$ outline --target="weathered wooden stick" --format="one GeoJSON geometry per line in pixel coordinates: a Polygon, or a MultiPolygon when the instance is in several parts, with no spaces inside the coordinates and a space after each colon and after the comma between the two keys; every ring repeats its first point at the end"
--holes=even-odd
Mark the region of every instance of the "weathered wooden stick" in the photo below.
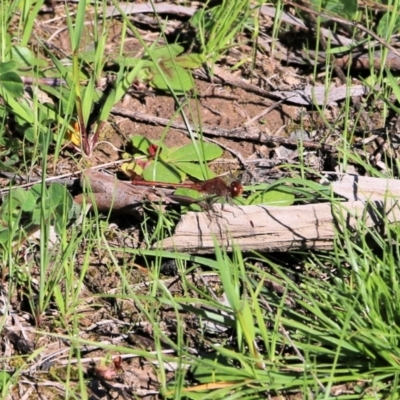
{"type": "Polygon", "coordinates": [[[161,247],[165,250],[175,250],[201,254],[214,253],[214,239],[222,246],[231,251],[234,244],[244,251],[254,250],[266,252],[279,251],[286,251],[296,249],[329,249],[333,247],[333,241],[338,230],[349,228],[357,230],[359,222],[362,226],[373,227],[383,224],[384,221],[395,222],[400,220],[400,181],[392,180],[346,176],[342,181],[333,185],[333,190],[342,196],[347,197],[351,201],[314,204],[285,207],[257,206],[214,205],[214,211],[210,213],[198,213],[190,212],[182,217],[173,236],[155,244],[154,247],[161,247]]]}

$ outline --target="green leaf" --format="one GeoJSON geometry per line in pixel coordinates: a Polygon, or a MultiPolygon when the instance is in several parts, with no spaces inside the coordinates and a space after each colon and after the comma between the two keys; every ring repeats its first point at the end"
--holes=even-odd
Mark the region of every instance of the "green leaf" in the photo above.
{"type": "Polygon", "coordinates": [[[168,158],[171,162],[192,161],[199,161],[196,149],[200,152],[200,155],[204,161],[209,161],[213,160],[222,156],[223,152],[222,148],[215,144],[205,142],[207,143],[196,143],[196,146],[192,143],[176,149],[171,152],[168,158]]]}
{"type": "Polygon", "coordinates": [[[25,212],[31,212],[35,206],[36,202],[35,198],[30,191],[27,191],[21,188],[16,188],[10,192],[6,198],[2,208],[3,211],[10,207],[15,210],[18,208],[25,212]]]}
{"type": "Polygon", "coordinates": [[[39,224],[42,217],[45,219],[50,219],[50,221],[54,221],[56,232],[59,233],[65,228],[69,220],[69,213],[72,207],[72,200],[71,196],[63,185],[57,183],[52,183],[48,188],[44,187],[44,195],[42,184],[36,184],[31,188],[32,195],[37,201],[37,205],[33,211],[31,219],[33,224],[39,224]]]}
{"type": "Polygon", "coordinates": [[[200,192],[193,189],[185,188],[178,188],[174,193],[174,194],[182,196],[189,197],[195,199],[200,199],[203,197],[204,197],[200,192]]]}
{"type": "Polygon", "coordinates": [[[159,64],[159,65],[163,72],[163,76],[158,69],[154,67],[152,71],[153,76],[149,84],[159,90],[168,91],[170,86],[172,90],[180,93],[185,92],[190,90],[194,88],[194,83],[191,74],[182,67],[175,63],[175,64],[171,61],[167,61],[159,64]]]}
{"type": "Polygon", "coordinates": [[[79,58],[81,61],[82,62],[88,64],[93,64],[96,60],[96,52],[94,48],[93,49],[85,51],[79,53],[79,58]]]}
{"type": "Polygon", "coordinates": [[[26,196],[26,194],[27,192],[21,188],[17,188],[14,190],[10,191],[9,195],[7,197],[7,203],[12,202],[13,205],[20,206],[24,203],[26,196]]]}
{"type": "Polygon", "coordinates": [[[25,196],[24,201],[22,204],[22,210],[25,212],[30,212],[35,208],[36,204],[36,200],[32,193],[29,191],[27,192],[25,192],[25,196]]]}
{"type": "Polygon", "coordinates": [[[29,48],[21,46],[13,46],[11,49],[11,55],[12,59],[16,62],[18,68],[27,68],[31,67],[35,65],[35,57],[31,50],[29,48]]]}
{"type": "Polygon", "coordinates": [[[54,222],[56,234],[61,234],[66,228],[71,218],[74,217],[74,210],[72,210],[73,206],[73,200],[71,195],[66,191],[65,187],[63,187],[64,191],[63,199],[59,204],[55,210],[55,220],[54,222]]]}
{"type": "Polygon", "coordinates": [[[189,22],[194,28],[198,28],[200,27],[203,20],[203,17],[204,11],[201,9],[194,13],[189,22]]]}
{"type": "Polygon", "coordinates": [[[69,197],[69,193],[67,191],[65,186],[57,183],[51,183],[48,189],[49,193],[50,208],[54,208],[66,201],[69,197]]]}
{"type": "MultiPolygon", "coordinates": [[[[174,195],[181,196],[189,199],[193,199],[194,201],[198,200],[204,203],[204,202],[208,202],[208,198],[205,198],[204,194],[196,190],[188,188],[178,188],[174,193],[174,195]]],[[[184,199],[181,202],[182,210],[183,212],[190,211],[200,212],[205,210],[203,209],[199,203],[200,202],[195,202],[191,203],[188,201],[189,204],[185,203],[184,199]]]]}
{"type": "Polygon", "coordinates": [[[30,126],[24,129],[24,138],[29,141],[29,142],[33,144],[37,142],[37,136],[34,128],[30,126]]]}
{"type": "Polygon", "coordinates": [[[9,71],[0,75],[0,85],[12,96],[16,98],[20,97],[24,94],[24,89],[22,81],[20,77],[17,73],[13,71],[9,71]]]}
{"type": "Polygon", "coordinates": [[[11,378],[12,377],[8,372],[4,371],[0,371],[0,390],[4,389],[3,388],[8,382],[11,378]]]}
{"type": "Polygon", "coordinates": [[[32,195],[36,198],[37,204],[41,204],[38,206],[33,210],[33,216],[34,214],[33,220],[36,222],[34,223],[38,222],[42,211],[43,210],[45,214],[45,218],[48,218],[51,210],[51,204],[50,195],[48,190],[47,187],[44,187],[44,194],[42,191],[42,185],[43,184],[39,183],[32,186],[31,191],[32,195]]]}
{"type": "Polygon", "coordinates": [[[166,46],[162,46],[154,49],[150,49],[148,57],[149,56],[153,61],[157,61],[160,59],[168,60],[169,59],[174,58],[179,54],[181,54],[184,50],[183,46],[180,45],[176,43],[166,46]]]}
{"type": "MultiPolygon", "coordinates": [[[[12,233],[11,229],[7,228],[0,228],[0,244],[6,244],[9,240],[12,233]]],[[[1,381],[0,383],[0,389],[1,387],[1,381]]]]}
{"type": "Polygon", "coordinates": [[[311,0],[311,3],[316,11],[320,11],[322,10],[329,13],[335,14],[350,20],[354,19],[358,10],[357,0],[311,0]]]}
{"type": "MultiPolygon", "coordinates": [[[[399,85],[397,81],[391,73],[389,69],[388,68],[384,69],[386,70],[387,78],[389,82],[397,101],[400,101],[400,89],[399,85]]],[[[392,104],[392,101],[386,100],[385,96],[384,98],[383,98],[386,104],[396,111],[396,113],[400,114],[400,108],[397,107],[392,104]]]]}
{"type": "Polygon", "coordinates": [[[263,204],[271,206],[289,206],[294,203],[295,197],[292,193],[283,192],[278,190],[268,190],[270,191],[257,192],[248,197],[246,203],[254,205],[257,204],[263,204]]]}
{"type": "Polygon", "coordinates": [[[15,70],[17,65],[15,61],[7,61],[9,62],[0,63],[0,75],[11,71],[15,70]]]}
{"type": "Polygon", "coordinates": [[[136,135],[131,138],[132,145],[138,150],[143,153],[147,155],[149,154],[149,148],[153,143],[153,142],[146,138],[140,135],[136,135]]]}
{"type": "Polygon", "coordinates": [[[17,162],[14,160],[7,160],[4,162],[0,161],[0,169],[7,172],[14,172],[15,170],[16,169],[12,166],[17,162]]]}
{"type": "Polygon", "coordinates": [[[199,67],[205,63],[206,61],[205,57],[203,55],[199,54],[195,54],[191,53],[193,54],[187,54],[177,57],[176,56],[175,62],[184,68],[194,69],[199,67]]]}
{"type": "MultiPolygon", "coordinates": [[[[41,218],[42,214],[42,210],[39,208],[35,208],[32,213],[31,219],[30,221],[32,225],[40,225],[41,218]]],[[[44,219],[47,219],[49,215],[48,210],[44,210],[44,219]]]]}
{"type": "Polygon", "coordinates": [[[123,65],[126,67],[135,67],[140,61],[140,59],[132,57],[121,56],[117,56],[114,60],[113,58],[113,62],[119,65],[123,65]]]}
{"type": "Polygon", "coordinates": [[[394,26],[390,26],[393,24],[391,23],[392,13],[388,12],[387,12],[381,18],[377,27],[377,33],[381,36],[385,38],[389,33],[389,35],[396,34],[399,32],[400,28],[400,18],[396,18],[394,26]]]}
{"type": "Polygon", "coordinates": [[[180,171],[172,165],[160,161],[156,163],[154,162],[144,169],[143,174],[144,179],[148,181],[154,181],[166,183],[178,183],[182,182],[185,178],[185,174],[180,171]]]}
{"type": "Polygon", "coordinates": [[[189,162],[176,162],[178,163],[174,163],[174,166],[185,173],[186,174],[198,180],[204,180],[205,178],[210,179],[215,177],[217,175],[206,165],[202,167],[198,164],[189,162]],[[206,176],[204,176],[204,171],[206,174],[206,176]]]}

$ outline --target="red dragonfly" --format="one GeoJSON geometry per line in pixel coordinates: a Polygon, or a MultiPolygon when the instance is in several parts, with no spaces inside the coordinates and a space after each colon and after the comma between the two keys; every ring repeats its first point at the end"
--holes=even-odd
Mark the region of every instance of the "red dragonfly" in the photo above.
{"type": "Polygon", "coordinates": [[[149,186],[159,187],[174,188],[186,188],[191,189],[211,195],[219,196],[232,197],[234,198],[240,196],[243,192],[243,187],[239,181],[233,181],[228,185],[221,177],[217,177],[211,179],[200,182],[191,182],[175,184],[172,184],[154,181],[132,180],[132,184],[136,185],[149,186]]]}

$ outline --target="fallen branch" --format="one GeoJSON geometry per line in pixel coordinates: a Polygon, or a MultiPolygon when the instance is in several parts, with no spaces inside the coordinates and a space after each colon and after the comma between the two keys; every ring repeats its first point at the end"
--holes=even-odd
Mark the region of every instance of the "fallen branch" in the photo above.
{"type": "Polygon", "coordinates": [[[373,228],[388,222],[393,223],[400,220],[400,209],[399,205],[400,191],[400,183],[396,180],[391,180],[346,176],[343,181],[333,185],[333,190],[352,199],[346,202],[335,201],[331,203],[312,204],[287,207],[273,207],[260,205],[254,206],[215,205],[213,213],[189,213],[183,216],[173,236],[155,244],[154,247],[160,247],[164,250],[169,251],[173,250],[194,253],[215,253],[215,240],[228,251],[232,250],[235,244],[243,251],[249,251],[253,250],[265,252],[294,250],[299,249],[316,249],[321,250],[333,248],[335,238],[339,229],[351,229],[356,230],[360,226],[373,228]]]}
{"type": "MultiPolygon", "coordinates": [[[[167,126],[171,128],[181,130],[187,133],[189,128],[192,132],[200,131],[206,135],[231,139],[254,141],[260,143],[286,144],[296,146],[299,144],[299,140],[282,137],[267,135],[263,133],[260,129],[252,127],[246,128],[226,129],[203,126],[201,128],[193,125],[187,125],[180,123],[171,122],[171,120],[166,118],[158,117],[148,114],[144,114],[139,112],[131,111],[121,107],[112,107],[112,113],[114,114],[126,117],[136,121],[146,122],[156,125],[167,126]]],[[[326,151],[337,152],[337,147],[326,144],[309,141],[302,141],[301,144],[303,147],[315,149],[322,149],[326,151]]]]}

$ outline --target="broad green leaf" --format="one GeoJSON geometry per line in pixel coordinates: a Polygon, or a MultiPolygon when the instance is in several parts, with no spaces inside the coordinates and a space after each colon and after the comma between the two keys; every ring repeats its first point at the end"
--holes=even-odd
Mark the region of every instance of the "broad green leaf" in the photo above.
{"type": "Polygon", "coordinates": [[[174,163],[174,166],[185,173],[186,174],[197,179],[198,180],[210,179],[215,177],[217,175],[207,166],[206,165],[202,167],[198,164],[189,162],[176,162],[178,163],[174,163]],[[203,171],[207,174],[205,177],[203,171]]]}
{"type": "Polygon", "coordinates": [[[9,94],[15,98],[21,97],[24,93],[24,89],[22,81],[20,77],[17,73],[13,71],[9,71],[0,75],[0,84],[9,94]]]}
{"type": "MultiPolygon", "coordinates": [[[[204,194],[201,193],[195,190],[187,188],[178,188],[174,193],[174,195],[186,197],[185,198],[196,200],[200,200],[204,198],[204,194]]],[[[196,202],[187,204],[187,202],[185,205],[185,201],[182,200],[181,204],[184,210],[193,211],[199,212],[203,210],[201,206],[197,203],[196,202]]]]}
{"type": "Polygon", "coordinates": [[[392,26],[393,24],[391,21],[392,17],[392,13],[390,12],[386,12],[381,18],[377,27],[377,32],[382,38],[388,37],[388,35],[398,34],[400,29],[400,19],[398,15],[394,22],[394,26],[392,26]]]}
{"type": "Polygon", "coordinates": [[[157,68],[153,68],[153,77],[149,84],[157,89],[161,90],[168,91],[170,86],[171,90],[182,93],[190,90],[194,88],[194,83],[191,74],[181,66],[170,61],[159,63],[159,65],[163,72],[164,76],[163,77],[157,68]],[[169,83],[167,85],[166,79],[169,83]]]}
{"type": "Polygon", "coordinates": [[[24,202],[22,206],[22,210],[26,212],[30,212],[35,208],[36,204],[36,200],[30,190],[27,193],[26,191],[26,196],[24,202]]]}
{"type": "MultiPolygon", "coordinates": [[[[195,145],[191,143],[182,147],[178,148],[170,153],[167,159],[172,162],[191,161],[199,161],[195,146],[195,145]]],[[[215,144],[205,142],[207,143],[196,143],[197,148],[200,153],[203,160],[206,161],[210,161],[222,156],[223,152],[222,148],[215,144]]]]}
{"type": "Polygon", "coordinates": [[[19,208],[23,211],[27,212],[32,211],[36,204],[36,200],[30,191],[27,191],[21,188],[17,188],[12,190],[6,198],[3,206],[3,210],[7,209],[8,207],[15,208],[15,209],[19,208]]]}
{"type": "Polygon", "coordinates": [[[15,70],[17,66],[16,62],[12,60],[13,61],[9,61],[1,63],[0,64],[0,75],[11,71],[15,70]]]}
{"type": "Polygon", "coordinates": [[[4,371],[0,371],[0,390],[4,387],[11,378],[11,376],[8,372],[4,371]]]}
{"type": "Polygon", "coordinates": [[[144,169],[143,174],[144,179],[148,181],[154,181],[166,183],[178,183],[182,182],[185,178],[185,174],[177,169],[173,165],[169,164],[159,161],[160,162],[155,162],[151,163],[148,167],[144,169]]]}
{"type": "Polygon", "coordinates": [[[7,172],[14,172],[15,170],[16,169],[12,166],[16,164],[15,160],[12,160],[10,163],[10,160],[6,160],[5,162],[0,161],[0,169],[7,172]]]}
{"type": "Polygon", "coordinates": [[[200,199],[204,197],[204,195],[200,193],[200,192],[193,189],[185,188],[179,188],[173,193],[180,196],[188,197],[198,200],[196,199],[200,199]]]}
{"type": "Polygon", "coordinates": [[[11,49],[11,56],[13,60],[17,63],[17,67],[20,68],[27,68],[31,67],[35,65],[35,57],[31,50],[29,48],[21,46],[13,46],[11,49]]]}
{"type": "Polygon", "coordinates": [[[358,8],[357,0],[311,0],[311,3],[318,12],[322,10],[326,12],[335,14],[346,18],[351,20],[355,18],[358,8]]]}
{"type": "Polygon", "coordinates": [[[40,225],[42,217],[43,214],[43,220],[48,220],[50,216],[50,213],[48,209],[44,209],[42,212],[42,209],[40,207],[33,209],[32,215],[30,221],[32,225],[40,225]]]}
{"type": "Polygon", "coordinates": [[[9,229],[12,233],[14,225],[19,223],[24,206],[25,201],[27,196],[26,192],[22,188],[18,188],[11,191],[5,199],[0,209],[0,219],[1,221],[0,226],[9,229]]]}
{"type": "Polygon", "coordinates": [[[148,139],[140,135],[136,135],[130,138],[133,146],[138,150],[143,153],[147,155],[149,154],[148,152],[149,148],[152,144],[152,142],[148,139]]]}
{"type": "Polygon", "coordinates": [[[168,60],[169,59],[174,58],[179,54],[181,54],[184,50],[184,48],[180,45],[176,43],[171,45],[159,47],[154,49],[150,49],[149,54],[150,52],[149,56],[153,61],[157,61],[160,59],[168,60]]]}
{"type": "Polygon", "coordinates": [[[44,201],[47,207],[49,195],[49,193],[46,186],[44,188],[44,194],[42,191],[42,183],[38,183],[34,185],[33,185],[30,191],[31,191],[32,195],[38,200],[36,201],[44,201]]]}
{"type": "Polygon", "coordinates": [[[7,202],[10,203],[10,201],[12,205],[18,206],[22,206],[22,205],[25,201],[27,194],[27,192],[21,188],[16,188],[15,190],[11,190],[8,196],[7,197],[7,202]]]}
{"type": "MultiPolygon", "coordinates": [[[[31,192],[37,201],[37,206],[33,211],[31,220],[33,224],[37,225],[40,224],[42,218],[47,220],[54,217],[55,207],[56,202],[60,200],[60,194],[57,188],[50,191],[50,188],[44,187],[44,190],[42,190],[42,183],[37,184],[32,186],[31,192]],[[52,194],[56,196],[53,200],[52,194]]],[[[59,185],[58,183],[54,185],[59,185]]]]}
{"type": "MultiPolygon", "coordinates": [[[[4,228],[0,227],[0,244],[5,244],[10,240],[10,236],[12,233],[11,229],[7,228],[4,228]]],[[[0,381],[0,388],[2,384],[0,381]]]]}
{"type": "Polygon", "coordinates": [[[96,53],[94,49],[89,50],[85,51],[79,53],[79,58],[83,63],[90,64],[95,62],[96,60],[96,53]]]}
{"type": "Polygon", "coordinates": [[[204,11],[201,9],[194,13],[190,20],[190,24],[195,28],[201,27],[200,26],[204,18],[203,15],[204,15],[204,11]]]}
{"type": "Polygon", "coordinates": [[[263,204],[271,206],[289,206],[294,203],[295,197],[293,194],[284,192],[277,190],[268,190],[270,191],[257,192],[248,197],[247,204],[263,204]]]}
{"type": "MultiPolygon", "coordinates": [[[[149,149],[152,145],[157,146],[162,148],[164,146],[158,141],[152,141],[140,135],[136,135],[131,137],[132,146],[144,154],[149,155],[149,149]]],[[[167,149],[163,149],[162,151],[164,154],[164,150],[166,151],[167,149]]]]}
{"type": "Polygon", "coordinates": [[[399,84],[392,74],[391,74],[390,70],[386,69],[387,77],[388,81],[389,79],[390,86],[392,89],[394,94],[395,94],[397,101],[400,101],[400,88],[399,84]]]}
{"type": "Polygon", "coordinates": [[[65,230],[67,226],[71,216],[70,212],[72,208],[73,202],[71,195],[67,192],[64,186],[60,185],[63,189],[64,193],[62,199],[58,205],[55,210],[55,219],[54,224],[56,233],[61,234],[65,230]]]}
{"type": "Polygon", "coordinates": [[[140,59],[132,57],[121,56],[117,56],[117,57],[113,59],[113,62],[119,65],[123,65],[126,67],[133,67],[137,65],[140,61],[140,59]]]}
{"type": "Polygon", "coordinates": [[[204,56],[200,54],[196,54],[192,53],[193,54],[187,54],[180,56],[176,57],[175,62],[184,68],[191,68],[189,69],[199,68],[206,60],[204,56]]]}
{"type": "Polygon", "coordinates": [[[144,60],[139,58],[122,56],[118,56],[112,61],[118,65],[122,65],[127,68],[131,68],[136,67],[140,63],[141,67],[147,69],[147,68],[151,68],[155,65],[152,61],[148,60],[144,60]]]}
{"type": "Polygon", "coordinates": [[[60,204],[68,200],[70,196],[65,187],[66,186],[56,183],[51,183],[48,189],[49,193],[49,202],[50,202],[49,206],[50,208],[54,208],[58,206],[60,204]]]}
{"type": "Polygon", "coordinates": [[[37,138],[36,131],[32,126],[30,126],[24,129],[24,138],[29,141],[29,142],[33,144],[37,142],[37,138]]]}

